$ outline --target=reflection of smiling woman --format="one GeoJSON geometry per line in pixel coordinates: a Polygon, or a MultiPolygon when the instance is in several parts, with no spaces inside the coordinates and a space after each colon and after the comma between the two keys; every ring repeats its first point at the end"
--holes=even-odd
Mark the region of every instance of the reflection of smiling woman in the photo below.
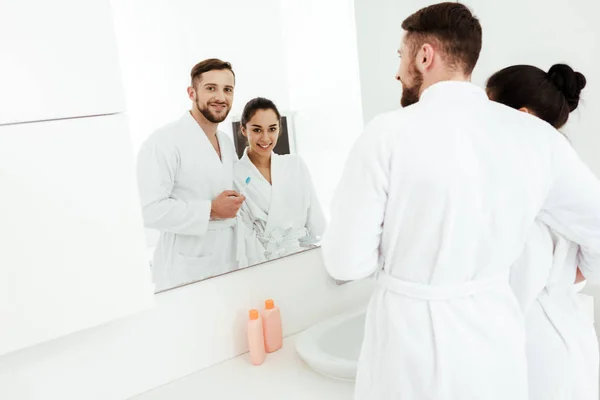
{"type": "Polygon", "coordinates": [[[284,256],[300,250],[300,240],[321,236],[325,228],[325,218],[314,191],[309,171],[298,155],[278,155],[273,152],[280,133],[280,114],[273,102],[263,98],[255,98],[246,104],[241,121],[242,134],[247,137],[249,145],[240,161],[234,166],[234,182],[236,189],[244,191],[246,199],[238,215],[238,254],[243,254],[239,259],[241,267],[284,256]],[[249,184],[244,183],[248,177],[252,178],[249,184]]]}

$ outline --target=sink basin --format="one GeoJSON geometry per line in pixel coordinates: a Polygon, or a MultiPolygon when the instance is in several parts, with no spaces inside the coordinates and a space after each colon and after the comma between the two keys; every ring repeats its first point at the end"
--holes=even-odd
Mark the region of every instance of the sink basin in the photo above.
{"type": "Polygon", "coordinates": [[[298,335],[296,342],[296,349],[301,358],[315,371],[327,377],[340,380],[351,381],[355,380],[358,360],[364,335],[365,315],[365,308],[340,315],[311,327],[298,335]]]}

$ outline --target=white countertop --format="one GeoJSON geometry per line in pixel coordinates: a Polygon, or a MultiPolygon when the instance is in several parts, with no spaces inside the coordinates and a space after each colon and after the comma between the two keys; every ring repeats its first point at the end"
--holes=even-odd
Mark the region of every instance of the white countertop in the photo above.
{"type": "MultiPolygon", "coordinates": [[[[243,355],[177,380],[163,386],[130,399],[135,400],[257,400],[352,400],[354,383],[330,379],[318,374],[302,361],[295,351],[295,335],[285,338],[282,350],[268,355],[264,363],[258,367],[250,364],[248,354],[243,355]]],[[[582,299],[590,306],[590,312],[593,317],[593,298],[582,295],[582,299]]]]}
{"type": "Polygon", "coordinates": [[[316,373],[300,359],[295,350],[295,336],[285,338],[283,348],[275,353],[269,354],[263,364],[259,366],[251,365],[247,354],[241,356],[180,379],[131,399],[136,400],[196,400],[200,399],[223,400],[349,400],[353,398],[354,386],[353,382],[338,381],[324,377],[316,373]]]}

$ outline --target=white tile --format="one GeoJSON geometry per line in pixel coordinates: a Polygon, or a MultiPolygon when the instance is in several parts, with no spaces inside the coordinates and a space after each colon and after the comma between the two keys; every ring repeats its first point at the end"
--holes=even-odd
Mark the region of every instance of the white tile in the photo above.
{"type": "Polygon", "coordinates": [[[0,124],[112,113],[124,111],[124,101],[119,68],[117,48],[112,21],[109,0],[54,0],[50,1],[28,0],[2,0],[0,15],[0,93],[0,124]]]}
{"type": "Polygon", "coordinates": [[[139,201],[134,176],[133,159],[124,115],[7,126],[0,127],[0,184],[3,194],[0,200],[0,244],[0,319],[4,328],[0,330],[0,354],[15,350],[100,324],[145,308],[154,302],[153,287],[145,253],[146,249],[139,201]]]}

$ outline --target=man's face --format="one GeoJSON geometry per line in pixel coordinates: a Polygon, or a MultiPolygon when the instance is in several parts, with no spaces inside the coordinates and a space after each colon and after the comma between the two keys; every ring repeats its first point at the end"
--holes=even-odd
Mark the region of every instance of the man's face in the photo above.
{"type": "Polygon", "coordinates": [[[235,81],[232,72],[228,70],[214,70],[203,73],[196,82],[190,97],[195,104],[198,110],[209,122],[216,123],[220,123],[224,121],[230,112],[233,101],[234,89],[235,81]]]}
{"type": "Polygon", "coordinates": [[[401,59],[399,68],[395,78],[402,83],[402,89],[401,106],[406,107],[419,101],[421,89],[423,84],[423,74],[417,69],[416,62],[416,56],[412,50],[410,45],[408,45],[405,38],[398,53],[401,59]]]}

